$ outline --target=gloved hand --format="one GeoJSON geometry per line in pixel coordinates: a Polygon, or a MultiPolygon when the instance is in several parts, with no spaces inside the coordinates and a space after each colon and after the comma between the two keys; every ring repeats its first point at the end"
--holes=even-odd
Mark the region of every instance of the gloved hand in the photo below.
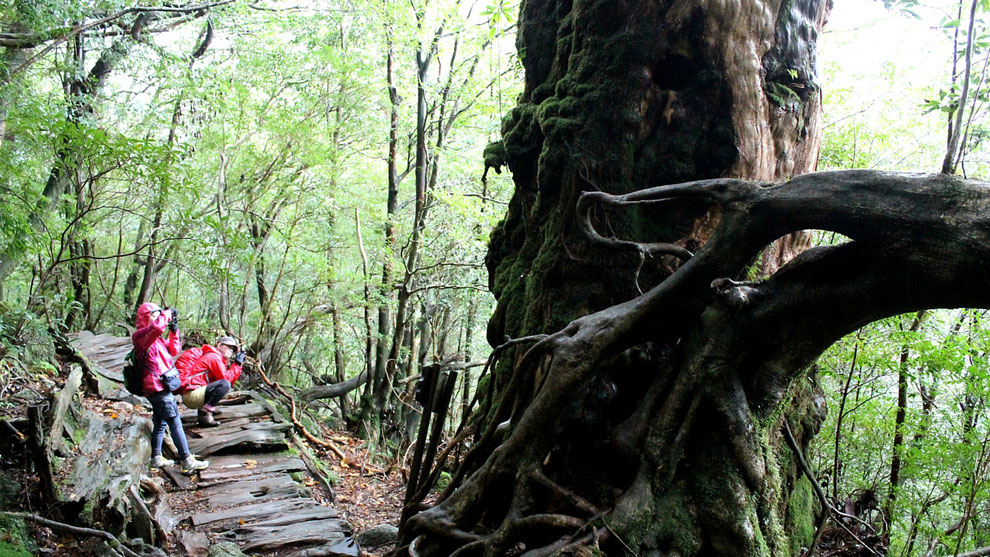
{"type": "Polygon", "coordinates": [[[177,310],[173,308],[168,309],[171,313],[171,319],[167,326],[172,333],[176,333],[178,330],[178,317],[177,310]]]}
{"type": "Polygon", "coordinates": [[[234,358],[234,362],[239,365],[243,365],[245,361],[246,357],[246,353],[242,351],[235,354],[234,358]]]}

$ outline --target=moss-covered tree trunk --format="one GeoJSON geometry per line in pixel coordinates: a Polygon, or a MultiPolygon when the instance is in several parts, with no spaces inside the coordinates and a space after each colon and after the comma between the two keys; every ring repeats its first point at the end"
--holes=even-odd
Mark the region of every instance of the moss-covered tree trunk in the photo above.
{"type": "Polygon", "coordinates": [[[526,90],[503,124],[503,141],[485,151],[488,166],[508,165],[517,187],[505,219],[493,235],[487,264],[498,306],[487,331],[491,345],[532,337],[506,350],[487,383],[492,402],[478,410],[475,447],[436,506],[413,517],[403,535],[420,555],[551,554],[572,545],[597,545],[611,555],[793,555],[812,541],[817,501],[781,434],[786,414],[798,442],[806,444],[821,416],[814,413],[813,379],[803,372],[817,352],[805,350],[782,357],[779,329],[753,330],[733,300],[739,285],[711,280],[766,277],[807,246],[806,235],[792,230],[689,273],[684,263],[710,241],[730,207],[693,193],[631,208],[578,202],[582,193],[596,190],[620,196],[653,186],[722,177],[779,182],[815,169],[819,144],[820,96],[817,84],[815,42],[828,12],[829,0],[523,0],[517,45],[526,71],[526,90]],[[663,295],[663,311],[649,304],[663,295]]]}

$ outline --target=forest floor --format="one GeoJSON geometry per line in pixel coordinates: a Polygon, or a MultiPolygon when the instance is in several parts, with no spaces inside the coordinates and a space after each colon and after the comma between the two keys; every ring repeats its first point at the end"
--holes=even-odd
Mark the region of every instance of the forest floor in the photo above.
{"type": "Polygon", "coordinates": [[[333,486],[335,494],[335,506],[344,518],[358,533],[374,526],[383,524],[398,525],[406,484],[405,474],[393,466],[382,469],[367,449],[365,442],[344,432],[325,429],[322,438],[332,440],[347,457],[342,461],[328,449],[312,443],[308,445],[336,476],[333,486]]]}

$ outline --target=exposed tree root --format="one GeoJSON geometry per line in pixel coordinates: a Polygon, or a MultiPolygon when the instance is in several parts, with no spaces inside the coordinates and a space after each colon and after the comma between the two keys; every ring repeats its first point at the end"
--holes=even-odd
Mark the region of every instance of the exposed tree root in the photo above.
{"type": "Polygon", "coordinates": [[[111,549],[118,552],[126,557],[140,557],[144,556],[167,557],[165,553],[160,549],[145,545],[141,547],[141,553],[136,552],[123,543],[114,535],[106,531],[90,528],[76,526],[48,519],[31,513],[9,512],[0,512],[0,515],[27,520],[52,529],[74,535],[99,538],[107,542],[111,549]]]}
{"type": "Polygon", "coordinates": [[[278,394],[285,398],[290,406],[290,421],[299,432],[308,440],[318,445],[328,448],[342,461],[346,459],[346,456],[339,447],[331,441],[324,440],[317,437],[307,430],[303,424],[299,422],[296,416],[296,405],[295,398],[284,390],[279,384],[270,380],[265,373],[262,365],[260,361],[254,361],[255,368],[265,384],[274,390],[278,394]]]}
{"type": "MultiPolygon", "coordinates": [[[[622,205],[692,197],[719,206],[721,221],[708,243],[661,283],[635,298],[577,319],[556,333],[528,338],[535,343],[515,361],[507,380],[492,387],[500,389],[481,414],[480,438],[436,504],[409,519],[409,534],[422,555],[495,555],[552,552],[587,536],[588,517],[600,515],[612,525],[634,520],[644,498],[654,502],[692,476],[693,469],[680,466],[688,458],[726,481],[717,489],[710,486],[697,495],[697,505],[680,510],[706,537],[687,539],[698,548],[756,551],[780,518],[768,500],[768,458],[760,424],[776,412],[792,382],[835,339],[876,318],[924,307],[988,306],[990,295],[979,279],[990,272],[990,187],[949,177],[852,171],[806,175],[781,185],[719,179],[650,188],[621,196],[592,191],[581,196],[577,209],[584,231],[598,245],[615,247],[618,240],[602,237],[591,223],[594,204],[622,205]],[[615,490],[589,497],[588,488],[567,478],[573,467],[553,468],[559,438],[578,418],[573,402],[604,376],[609,360],[645,343],[671,345],[673,355],[645,390],[626,400],[631,405],[612,440],[575,439],[586,450],[600,446],[635,458],[613,479],[582,476],[615,490]],[[734,280],[766,246],[778,238],[805,229],[833,230],[852,239],[845,244],[806,251],[761,283],[734,280]],[[758,537],[753,528],[768,528],[758,537]]],[[[604,457],[592,464],[607,475],[614,464],[604,457]]]]}

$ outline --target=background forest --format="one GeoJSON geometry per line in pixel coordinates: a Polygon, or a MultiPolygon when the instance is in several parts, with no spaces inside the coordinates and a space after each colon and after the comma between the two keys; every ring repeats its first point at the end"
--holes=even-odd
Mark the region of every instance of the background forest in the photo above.
{"type": "MultiPolygon", "coordinates": [[[[413,386],[424,364],[463,367],[451,412],[458,418],[478,388],[479,370],[491,347],[483,331],[494,306],[484,262],[489,232],[504,213],[513,182],[485,167],[485,148],[500,138],[500,123],[521,90],[522,71],[513,45],[517,2],[497,0],[247,2],[232,0],[185,4],[115,1],[0,0],[0,390],[2,406],[26,405],[39,395],[7,388],[19,376],[51,377],[54,336],[88,330],[125,335],[139,303],[150,301],[177,308],[187,343],[210,342],[222,333],[239,337],[269,376],[311,403],[310,417],[357,430],[384,461],[401,458],[414,431],[413,386]],[[337,391],[315,387],[344,383],[337,391]]],[[[828,417],[814,443],[811,463],[830,499],[874,507],[875,524],[889,523],[892,555],[952,554],[990,545],[990,454],[988,330],[984,311],[930,311],[876,322],[834,346],[818,363],[828,417]]],[[[988,2],[837,2],[821,43],[825,130],[818,170],[857,168],[935,172],[947,164],[971,178],[987,176],[988,2]]]]}

